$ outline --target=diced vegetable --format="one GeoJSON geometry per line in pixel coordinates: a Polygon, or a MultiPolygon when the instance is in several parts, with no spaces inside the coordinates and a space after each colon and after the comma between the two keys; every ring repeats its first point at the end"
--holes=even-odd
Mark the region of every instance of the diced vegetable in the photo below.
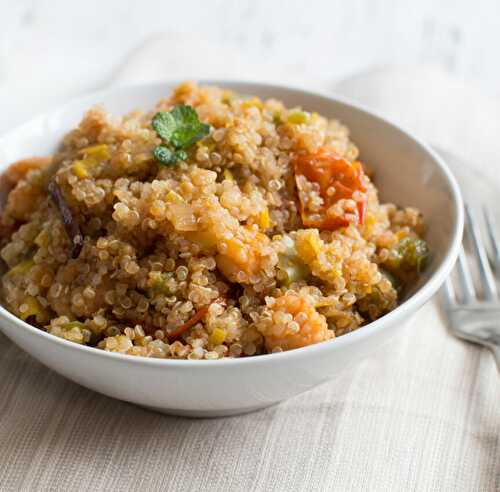
{"type": "Polygon", "coordinates": [[[216,142],[212,140],[208,138],[200,142],[199,140],[195,145],[199,148],[203,148],[209,153],[213,151],[216,146],[216,142]]]}
{"type": "Polygon", "coordinates": [[[90,173],[88,171],[86,164],[81,160],[75,160],[72,167],[74,173],[78,178],[83,179],[90,177],[90,173]]]}
{"type": "Polygon", "coordinates": [[[263,108],[263,104],[261,100],[256,97],[252,97],[243,101],[241,105],[244,109],[252,107],[257,107],[255,108],[261,109],[263,108]]]}
{"type": "Polygon", "coordinates": [[[310,275],[310,271],[305,264],[299,261],[294,261],[294,259],[284,256],[280,256],[278,265],[278,269],[282,272],[282,275],[278,275],[280,282],[287,287],[291,285],[292,283],[304,280],[310,275]]]}
{"type": "Polygon", "coordinates": [[[182,203],[186,203],[182,196],[177,193],[173,190],[170,190],[167,194],[165,198],[166,202],[179,204],[182,203]]]}
{"type": "Polygon", "coordinates": [[[167,217],[177,231],[197,231],[197,220],[195,215],[194,215],[192,206],[186,204],[178,203],[173,203],[168,205],[167,210],[167,217]]]}
{"type": "Polygon", "coordinates": [[[85,158],[91,157],[97,161],[105,161],[111,159],[111,155],[108,144],[98,144],[92,146],[86,147],[79,150],[79,153],[83,154],[85,158]]]}
{"type": "Polygon", "coordinates": [[[311,229],[302,231],[297,235],[296,240],[298,241],[294,245],[295,250],[295,254],[299,254],[299,257],[308,264],[312,263],[319,256],[324,245],[317,231],[311,229]]]}
{"type": "Polygon", "coordinates": [[[64,330],[70,330],[74,328],[84,329],[87,326],[83,323],[78,321],[70,321],[72,322],[65,323],[61,325],[61,328],[64,330]]]}
{"type": "Polygon", "coordinates": [[[419,273],[423,271],[429,259],[429,249],[427,243],[420,238],[407,236],[402,239],[395,248],[390,251],[389,257],[384,264],[384,266],[393,272],[395,271],[414,272],[419,273]]]}
{"type": "Polygon", "coordinates": [[[304,229],[297,232],[295,236],[295,246],[298,256],[310,269],[313,275],[330,284],[335,284],[338,278],[342,276],[342,259],[335,247],[330,244],[325,243],[321,238],[317,229],[304,229]]]}
{"type": "Polygon", "coordinates": [[[61,190],[54,180],[48,184],[48,191],[52,200],[58,209],[60,213],[66,232],[72,244],[71,255],[72,258],[77,258],[79,255],[83,246],[83,235],[79,224],[74,217],[65,199],[61,190]]]}
{"type": "Polygon", "coordinates": [[[233,282],[239,282],[238,278],[241,272],[248,277],[259,274],[262,268],[263,257],[261,252],[263,247],[269,244],[270,240],[266,235],[258,231],[254,231],[251,227],[243,226],[238,230],[238,236],[219,240],[217,244],[220,253],[216,258],[217,265],[219,269],[227,279],[233,282]]]}
{"type": "Polygon", "coordinates": [[[218,328],[215,328],[213,332],[210,334],[209,338],[209,342],[213,345],[218,345],[222,344],[225,340],[226,335],[226,331],[222,329],[218,328]]]}
{"type": "Polygon", "coordinates": [[[111,157],[109,146],[105,144],[96,145],[80,149],[79,152],[83,157],[82,159],[75,160],[72,167],[74,174],[81,179],[90,178],[91,174],[90,170],[95,167],[100,163],[109,160],[111,157]]]}
{"type": "Polygon", "coordinates": [[[8,276],[24,275],[29,272],[29,270],[33,267],[35,263],[34,263],[33,259],[29,259],[22,261],[9,270],[7,273],[8,276]]]}
{"type": "Polygon", "coordinates": [[[299,256],[295,247],[295,243],[289,236],[285,236],[284,241],[287,247],[284,251],[279,254],[277,267],[278,271],[277,277],[283,285],[288,286],[297,281],[306,280],[311,273],[310,269],[302,260],[299,256]]]}
{"type": "Polygon", "coordinates": [[[399,243],[398,250],[399,255],[401,255],[401,268],[409,270],[413,270],[418,273],[422,272],[428,262],[429,254],[429,249],[427,244],[423,239],[411,237],[406,237],[399,243]]]}
{"type": "Polygon", "coordinates": [[[27,320],[29,317],[34,316],[38,317],[42,312],[42,308],[40,304],[36,298],[31,296],[27,296],[19,306],[19,317],[23,320],[27,320]]]}
{"type": "Polygon", "coordinates": [[[38,247],[45,247],[49,244],[50,240],[50,236],[49,232],[45,229],[42,229],[39,234],[35,237],[34,242],[38,247]]]}
{"type": "Polygon", "coordinates": [[[400,244],[399,251],[403,258],[403,268],[408,268],[414,270],[418,273],[422,272],[426,266],[429,258],[429,249],[427,244],[423,239],[406,237],[400,244]]]}
{"type": "Polygon", "coordinates": [[[292,124],[302,124],[307,123],[309,119],[309,115],[305,112],[300,110],[293,110],[288,113],[287,119],[287,123],[288,122],[292,124]]]}
{"type": "Polygon", "coordinates": [[[362,224],[365,218],[367,201],[366,190],[363,180],[364,174],[361,164],[357,161],[351,162],[341,157],[332,149],[324,148],[313,154],[298,153],[294,160],[296,181],[301,207],[301,214],[304,225],[320,229],[332,230],[347,226],[351,223],[362,224]],[[340,200],[347,201],[354,201],[355,206],[348,209],[342,208],[338,210],[336,206],[340,200]]]}
{"type": "Polygon", "coordinates": [[[270,217],[269,215],[269,211],[266,207],[264,210],[260,212],[257,223],[260,229],[263,230],[268,229],[271,225],[270,217]]]}

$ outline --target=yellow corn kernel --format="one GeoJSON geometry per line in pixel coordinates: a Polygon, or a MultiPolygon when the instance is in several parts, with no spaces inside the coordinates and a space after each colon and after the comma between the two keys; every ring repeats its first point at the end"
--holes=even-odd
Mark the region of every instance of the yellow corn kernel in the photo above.
{"type": "Polygon", "coordinates": [[[258,218],[258,222],[257,222],[260,229],[264,230],[270,227],[271,223],[269,213],[269,209],[268,211],[267,207],[259,214],[258,218]]]}
{"type": "Polygon", "coordinates": [[[369,227],[370,227],[376,224],[377,222],[376,217],[372,214],[367,212],[365,220],[365,225],[369,227]]]}
{"type": "Polygon", "coordinates": [[[75,160],[77,161],[74,161],[72,169],[73,169],[73,172],[78,178],[83,179],[90,177],[90,175],[85,164],[85,161],[79,160],[75,160]]]}
{"type": "Polygon", "coordinates": [[[74,161],[72,170],[74,174],[82,180],[91,176],[89,169],[104,161],[109,160],[111,156],[109,146],[105,144],[100,144],[80,149],[79,153],[83,155],[83,159],[74,161]]]}
{"type": "Polygon", "coordinates": [[[214,328],[216,329],[210,334],[209,338],[209,342],[213,345],[218,345],[222,344],[225,340],[226,335],[226,331],[222,329],[218,328],[214,328]]]}
{"type": "Polygon", "coordinates": [[[224,179],[227,180],[234,182],[235,181],[234,177],[232,173],[228,168],[224,169],[223,174],[224,179]]]}
{"type": "Polygon", "coordinates": [[[307,123],[309,119],[309,115],[305,112],[300,110],[293,110],[289,112],[287,117],[287,121],[292,124],[302,124],[307,123]]]}
{"type": "Polygon", "coordinates": [[[9,270],[7,273],[8,276],[13,276],[18,275],[25,274],[33,267],[35,263],[34,263],[33,259],[30,259],[22,261],[9,270]]]}
{"type": "Polygon", "coordinates": [[[27,296],[19,307],[19,316],[22,320],[26,320],[31,316],[36,316],[41,315],[42,309],[37,299],[31,296],[27,296]]]}
{"type": "Polygon", "coordinates": [[[252,107],[258,107],[256,108],[261,109],[263,108],[263,104],[261,100],[260,99],[256,97],[252,97],[252,98],[246,100],[242,102],[241,106],[244,110],[245,109],[252,107]]]}
{"type": "Polygon", "coordinates": [[[172,190],[170,190],[167,194],[165,198],[165,201],[169,203],[182,204],[186,203],[185,202],[185,201],[181,195],[172,190]]]}
{"type": "Polygon", "coordinates": [[[83,148],[78,151],[86,157],[90,157],[98,161],[103,161],[107,160],[111,158],[110,151],[108,145],[104,144],[94,145],[89,147],[83,148]]]}
{"type": "Polygon", "coordinates": [[[306,263],[310,263],[315,260],[319,253],[321,249],[321,244],[319,236],[316,231],[310,231],[303,234],[299,241],[297,241],[297,246],[299,254],[306,263]]]}
{"type": "Polygon", "coordinates": [[[213,141],[207,140],[209,141],[204,140],[202,141],[198,141],[196,144],[196,146],[200,148],[202,147],[206,147],[208,153],[212,152],[214,149],[216,145],[217,144],[213,141]]]}

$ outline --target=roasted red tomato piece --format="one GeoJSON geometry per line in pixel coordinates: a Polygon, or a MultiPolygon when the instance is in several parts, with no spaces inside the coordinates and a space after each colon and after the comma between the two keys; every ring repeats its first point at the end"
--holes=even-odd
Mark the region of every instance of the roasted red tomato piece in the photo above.
{"type": "Polygon", "coordinates": [[[361,164],[357,161],[351,162],[341,157],[332,149],[323,148],[314,153],[299,153],[294,157],[295,176],[299,197],[302,220],[305,226],[328,230],[334,230],[338,228],[347,226],[351,223],[358,225],[364,223],[367,203],[366,187],[364,183],[364,174],[361,164]]]}

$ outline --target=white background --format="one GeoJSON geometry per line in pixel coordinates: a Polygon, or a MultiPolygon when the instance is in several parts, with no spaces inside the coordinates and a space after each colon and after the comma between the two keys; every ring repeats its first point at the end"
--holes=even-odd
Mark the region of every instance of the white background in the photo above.
{"type": "Polygon", "coordinates": [[[432,64],[490,95],[498,94],[500,70],[500,3],[495,0],[463,1],[411,0],[334,0],[330,1],[200,0],[90,0],[82,1],[58,0],[0,0],[0,131],[74,95],[105,85],[134,49],[161,34],[170,36],[173,48],[164,54],[156,52],[145,72],[171,59],[171,72],[181,77],[179,59],[194,68],[199,64],[199,75],[204,76],[213,65],[220,66],[227,62],[235,77],[243,66],[254,67],[254,78],[327,88],[340,78],[377,66],[400,64],[432,64]]]}

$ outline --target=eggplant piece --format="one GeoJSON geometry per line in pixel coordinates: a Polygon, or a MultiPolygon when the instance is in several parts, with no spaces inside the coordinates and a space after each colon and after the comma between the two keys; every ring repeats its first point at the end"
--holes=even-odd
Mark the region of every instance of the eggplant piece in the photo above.
{"type": "Polygon", "coordinates": [[[74,216],[60,188],[54,180],[51,180],[48,186],[48,191],[53,202],[59,211],[67,234],[72,244],[71,251],[71,258],[76,259],[79,255],[83,246],[83,236],[80,225],[74,216]]]}

